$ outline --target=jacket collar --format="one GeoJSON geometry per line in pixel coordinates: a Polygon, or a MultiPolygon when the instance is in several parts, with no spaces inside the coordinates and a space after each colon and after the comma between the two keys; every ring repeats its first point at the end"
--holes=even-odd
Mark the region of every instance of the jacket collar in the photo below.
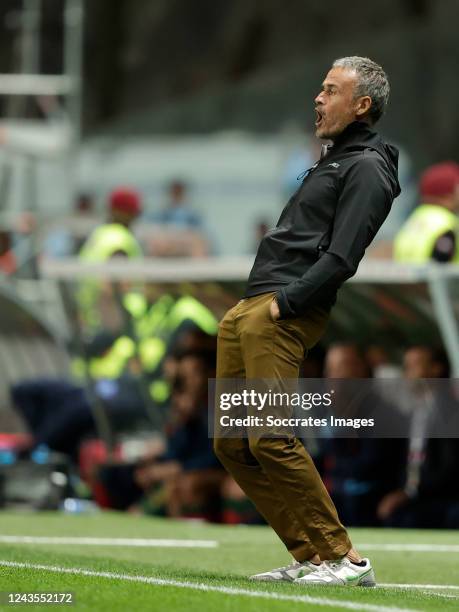
{"type": "Polygon", "coordinates": [[[320,160],[321,160],[330,154],[334,153],[350,145],[361,145],[368,141],[377,139],[377,133],[371,130],[367,123],[359,121],[354,121],[347,126],[335,139],[332,144],[323,144],[321,149],[320,160]]]}
{"type": "Polygon", "coordinates": [[[334,149],[353,143],[359,143],[365,140],[369,137],[375,137],[376,133],[370,127],[367,123],[360,121],[354,121],[347,126],[335,139],[332,145],[334,149]]]}

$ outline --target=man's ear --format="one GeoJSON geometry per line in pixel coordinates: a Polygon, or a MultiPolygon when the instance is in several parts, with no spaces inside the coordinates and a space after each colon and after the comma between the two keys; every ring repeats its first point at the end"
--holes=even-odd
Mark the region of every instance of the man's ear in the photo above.
{"type": "Polygon", "coordinates": [[[370,96],[364,96],[360,98],[359,98],[357,107],[356,112],[357,117],[362,117],[367,114],[371,106],[372,102],[372,100],[370,96]]]}

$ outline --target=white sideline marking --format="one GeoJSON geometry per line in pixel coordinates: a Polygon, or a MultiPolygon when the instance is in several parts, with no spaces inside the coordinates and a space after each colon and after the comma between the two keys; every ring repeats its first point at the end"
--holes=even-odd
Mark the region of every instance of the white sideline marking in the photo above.
{"type": "Polygon", "coordinates": [[[436,591],[432,592],[433,591],[421,591],[423,594],[428,595],[435,595],[436,597],[440,597],[448,599],[459,599],[459,597],[455,595],[450,594],[440,593],[436,591]]]}
{"type": "Polygon", "coordinates": [[[437,591],[446,590],[459,590],[459,586],[455,585],[446,585],[414,584],[388,583],[377,583],[377,587],[389,588],[412,589],[416,589],[420,590],[423,594],[428,595],[434,595],[438,597],[450,599],[459,599],[457,595],[443,593],[437,591]]]}
{"type": "Polygon", "coordinates": [[[394,552],[459,552],[459,545],[439,544],[383,544],[368,544],[365,543],[361,544],[355,544],[355,547],[360,550],[394,552]]]}
{"type": "Polygon", "coordinates": [[[442,590],[440,589],[453,590],[459,590],[459,585],[431,584],[419,584],[385,583],[378,583],[378,586],[388,588],[403,588],[410,589],[412,588],[433,590],[435,589],[442,590]]]}
{"type": "Polygon", "coordinates": [[[40,570],[67,574],[88,576],[142,583],[157,586],[168,586],[210,592],[217,592],[232,596],[236,595],[285,601],[293,601],[324,606],[371,612],[418,612],[413,609],[345,601],[336,599],[314,597],[307,595],[291,595],[272,592],[257,591],[246,589],[211,585],[151,577],[90,570],[81,568],[73,568],[0,560],[0,566],[40,570]]]}
{"type": "Polygon", "coordinates": [[[45,544],[67,544],[84,545],[107,546],[157,547],[190,548],[218,548],[218,542],[213,540],[189,540],[167,539],[116,538],[86,537],[54,537],[6,535],[0,535],[0,542],[6,543],[45,544]]]}

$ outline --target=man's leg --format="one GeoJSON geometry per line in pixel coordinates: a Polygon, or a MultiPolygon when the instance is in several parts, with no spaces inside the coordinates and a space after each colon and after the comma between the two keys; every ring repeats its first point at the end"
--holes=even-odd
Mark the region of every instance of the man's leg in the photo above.
{"type": "MultiPolygon", "coordinates": [[[[250,451],[265,472],[271,484],[271,491],[276,491],[285,502],[298,525],[307,533],[309,540],[322,559],[337,559],[347,554],[352,546],[344,526],[340,522],[334,505],[319,475],[311,458],[300,441],[295,438],[262,438],[250,439],[250,451]]],[[[312,311],[309,318],[273,322],[270,313],[271,294],[266,294],[256,297],[246,304],[244,315],[239,318],[238,330],[247,379],[275,379],[280,380],[298,378],[299,368],[304,356],[305,348],[311,348],[323,336],[328,316],[319,310],[312,311]]],[[[283,529],[289,529],[290,518],[286,516],[282,521],[283,529]]],[[[252,496],[252,489],[248,488],[248,496],[252,496]]]]}
{"type": "MultiPolygon", "coordinates": [[[[255,505],[260,513],[271,526],[283,542],[287,549],[298,562],[314,558],[316,553],[305,531],[288,508],[277,490],[273,488],[271,481],[249,449],[249,440],[241,438],[215,438],[214,443],[215,452],[224,466],[255,505]]],[[[241,307],[245,302],[241,302],[226,313],[219,327],[217,354],[217,379],[238,379],[245,378],[245,369],[238,337],[236,330],[236,318],[240,315],[241,307]]]]}

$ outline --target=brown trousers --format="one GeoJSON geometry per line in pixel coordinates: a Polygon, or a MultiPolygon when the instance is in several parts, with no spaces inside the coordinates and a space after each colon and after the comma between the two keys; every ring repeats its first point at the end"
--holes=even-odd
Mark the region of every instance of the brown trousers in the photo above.
{"type": "MultiPolygon", "coordinates": [[[[345,529],[339,520],[335,507],[309,454],[297,438],[265,438],[257,436],[245,438],[215,438],[214,447],[218,458],[271,526],[296,560],[303,561],[319,554],[322,559],[334,559],[344,556],[352,546],[345,529]]],[[[312,348],[323,334],[328,320],[328,313],[316,307],[300,318],[274,321],[269,312],[274,293],[266,293],[242,300],[226,313],[219,327],[216,378],[285,379],[298,378],[300,365],[306,350],[312,348]]]]}

